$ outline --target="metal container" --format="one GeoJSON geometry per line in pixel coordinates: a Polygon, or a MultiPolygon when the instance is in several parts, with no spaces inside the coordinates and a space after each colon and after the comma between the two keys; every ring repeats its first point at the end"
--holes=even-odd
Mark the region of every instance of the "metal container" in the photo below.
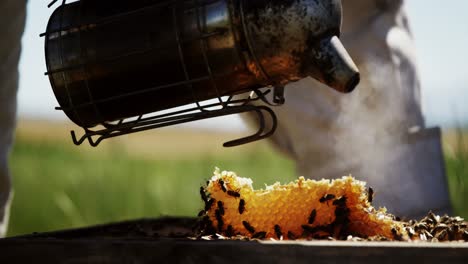
{"type": "Polygon", "coordinates": [[[181,0],[177,1],[139,0],[102,0],[98,1],[83,0],[67,4],[63,2],[50,17],[45,35],[45,50],[48,76],[60,107],[71,120],[81,127],[88,128],[107,122],[132,117],[211,99],[243,93],[267,86],[281,87],[292,81],[311,76],[342,92],[351,92],[360,80],[358,70],[337,37],[340,33],[341,17],[341,4],[339,0],[303,1],[259,0],[255,1],[235,0],[181,0]]]}

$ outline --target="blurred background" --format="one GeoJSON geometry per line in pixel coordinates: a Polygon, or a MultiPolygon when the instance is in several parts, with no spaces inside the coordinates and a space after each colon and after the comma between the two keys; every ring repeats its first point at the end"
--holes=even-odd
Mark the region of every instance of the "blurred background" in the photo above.
{"type": "MultiPolygon", "coordinates": [[[[222,169],[235,171],[241,176],[254,178],[254,187],[262,187],[264,183],[270,184],[274,181],[286,182],[297,178],[292,162],[279,154],[264,141],[229,149],[221,147],[223,142],[248,133],[247,128],[238,117],[220,118],[193,124],[161,129],[105,141],[96,149],[85,144],[79,147],[74,146],[70,138],[70,129],[80,130],[60,112],[53,109],[58,106],[45,73],[43,41],[39,36],[45,29],[48,18],[53,10],[46,8],[46,1],[29,1],[26,30],[23,39],[23,50],[20,65],[20,87],[18,97],[19,118],[15,144],[10,162],[14,178],[15,195],[11,212],[9,236],[20,234],[83,226],[121,220],[165,215],[180,216],[195,216],[202,206],[197,189],[211,176],[216,165],[222,169]]],[[[406,5],[417,48],[422,82],[423,107],[428,126],[442,126],[446,165],[452,201],[456,214],[468,217],[468,149],[464,142],[467,135],[468,115],[468,104],[464,103],[468,95],[468,68],[466,64],[468,57],[468,18],[465,13],[468,8],[468,1],[462,0],[435,1],[417,0],[407,0],[406,5]]]]}

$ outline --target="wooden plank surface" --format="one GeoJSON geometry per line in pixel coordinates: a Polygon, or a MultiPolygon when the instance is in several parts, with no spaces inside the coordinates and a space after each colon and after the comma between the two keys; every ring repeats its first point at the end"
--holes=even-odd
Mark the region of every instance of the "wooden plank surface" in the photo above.
{"type": "Polygon", "coordinates": [[[468,243],[439,243],[375,242],[317,241],[236,241],[222,240],[210,241],[192,240],[184,238],[184,232],[189,231],[194,220],[189,218],[164,218],[154,220],[146,219],[78,229],[0,239],[0,263],[161,263],[302,263],[396,263],[400,264],[411,263],[468,263],[468,243]]]}
{"type": "Polygon", "coordinates": [[[359,242],[285,242],[265,243],[249,241],[193,241],[173,239],[141,240],[117,240],[113,239],[93,240],[80,239],[74,240],[39,239],[32,241],[24,238],[0,241],[0,263],[233,263],[237,264],[242,263],[396,263],[400,264],[409,263],[468,263],[468,246],[464,243],[425,244],[421,243],[359,242]]]}

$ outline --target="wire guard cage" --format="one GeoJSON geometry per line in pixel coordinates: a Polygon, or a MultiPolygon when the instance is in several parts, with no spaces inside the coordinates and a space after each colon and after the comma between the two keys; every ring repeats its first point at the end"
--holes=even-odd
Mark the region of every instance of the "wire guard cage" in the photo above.
{"type": "MultiPolygon", "coordinates": [[[[62,111],[75,123],[84,129],[84,134],[79,136],[71,130],[72,141],[78,146],[87,140],[91,146],[96,146],[105,139],[146,130],[211,118],[241,113],[251,113],[257,116],[259,128],[255,134],[224,143],[225,147],[236,146],[265,138],[273,134],[277,125],[276,114],[266,105],[279,105],[284,103],[283,88],[270,80],[250,47],[248,35],[243,24],[242,1],[216,0],[168,0],[164,1],[150,0],[85,0],[70,2],[62,0],[50,18],[46,32],[40,35],[45,38],[45,52],[48,76],[59,105],[56,109],[62,111]],[[271,100],[265,96],[273,91],[273,96],[271,100]]],[[[48,8],[56,4],[55,0],[48,4],[48,8]]]]}

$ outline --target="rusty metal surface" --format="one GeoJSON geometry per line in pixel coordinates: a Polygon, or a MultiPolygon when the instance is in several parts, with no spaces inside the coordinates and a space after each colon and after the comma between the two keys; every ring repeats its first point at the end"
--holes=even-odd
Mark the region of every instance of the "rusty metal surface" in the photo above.
{"type": "Polygon", "coordinates": [[[240,1],[240,8],[248,44],[270,82],[284,84],[310,76],[341,92],[351,92],[359,82],[359,76],[357,68],[338,38],[341,31],[342,12],[341,1],[337,0],[323,0],[319,1],[307,0],[262,0],[258,1],[240,1]]]}
{"type": "MultiPolygon", "coordinates": [[[[51,15],[45,33],[41,34],[45,39],[45,52],[47,71],[53,90],[62,111],[74,122],[85,129],[85,136],[79,137],[72,133],[73,142],[78,145],[87,140],[93,146],[97,146],[101,140],[135,132],[226,115],[257,111],[260,120],[264,117],[275,119],[270,130],[264,129],[263,121],[259,121],[259,133],[239,141],[229,142],[224,146],[233,146],[264,138],[272,134],[275,130],[276,118],[270,109],[248,108],[243,105],[251,100],[246,96],[242,102],[233,102],[222,98],[258,91],[262,87],[274,87],[278,92],[288,83],[310,76],[341,92],[351,92],[359,82],[359,71],[339,40],[342,13],[340,0],[261,0],[257,1],[237,0],[104,0],[98,1],[82,0],[68,3],[64,0],[51,15]],[[180,113],[175,108],[192,104],[196,106],[189,112],[180,113]],[[209,108],[205,100],[216,99],[219,104],[209,108]],[[153,114],[169,110],[160,116],[153,114]],[[100,124],[106,129],[98,129],[100,124]]],[[[280,96],[276,96],[273,105],[282,104],[285,100],[280,96]]]]}
{"type": "Polygon", "coordinates": [[[350,92],[358,83],[358,70],[339,40],[341,21],[341,2],[336,0],[307,1],[297,0],[230,1],[226,0],[168,1],[90,1],[83,0],[59,6],[53,13],[44,34],[47,71],[53,90],[62,109],[77,125],[91,127],[99,123],[161,110],[272,85],[282,85],[311,76],[342,92],[350,92]]]}
{"type": "Polygon", "coordinates": [[[280,241],[239,241],[219,240],[213,241],[191,240],[185,237],[186,233],[190,233],[192,225],[197,221],[190,218],[162,218],[131,221],[86,228],[9,238],[0,240],[0,263],[237,263],[377,263],[468,263],[468,243],[418,243],[396,242],[356,242],[334,241],[296,241],[292,242],[280,241]]]}

